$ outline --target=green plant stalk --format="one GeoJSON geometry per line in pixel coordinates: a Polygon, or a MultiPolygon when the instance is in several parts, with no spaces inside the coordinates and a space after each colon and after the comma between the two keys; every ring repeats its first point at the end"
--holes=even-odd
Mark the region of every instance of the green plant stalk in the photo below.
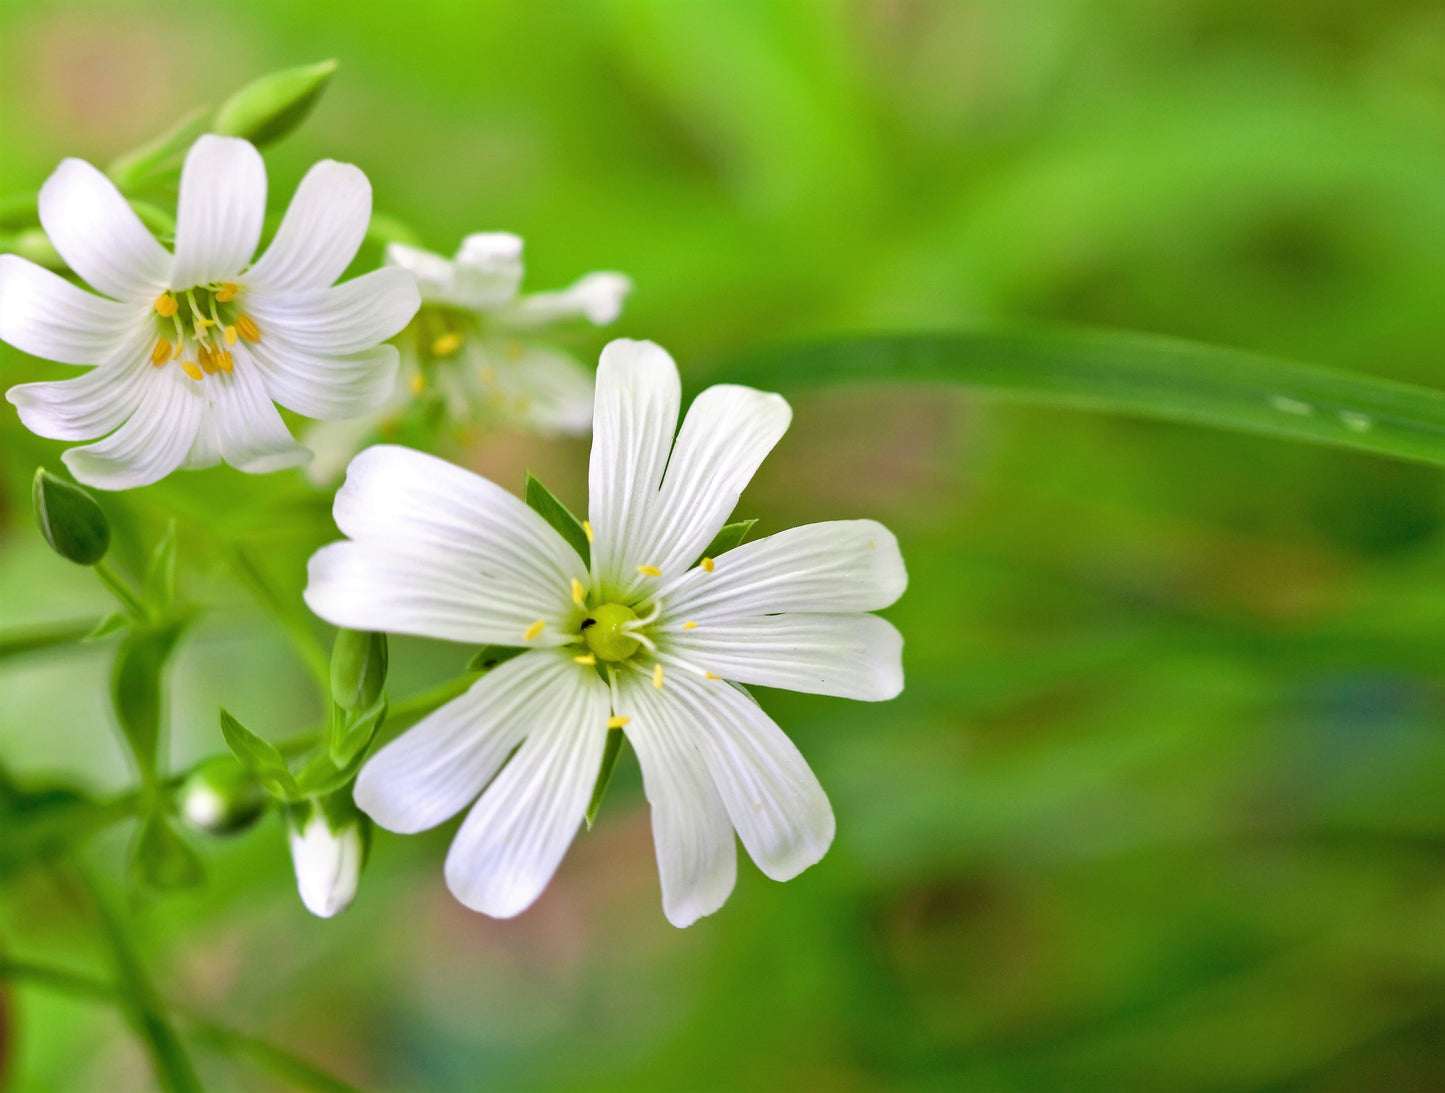
{"type": "Polygon", "coordinates": [[[139,597],[125,580],[117,574],[107,561],[103,560],[91,567],[103,584],[117,599],[129,614],[139,621],[144,621],[149,617],[149,613],[139,597]]]}
{"type": "Polygon", "coordinates": [[[287,606],[245,552],[240,547],[233,547],[231,553],[234,569],[256,599],[285,630],[294,647],[319,685],[323,695],[329,703],[331,694],[330,655],[320,644],[304,617],[287,606]]]}
{"type": "Polygon", "coordinates": [[[68,622],[21,628],[0,632],[0,660],[13,656],[76,643],[94,631],[100,620],[90,620],[85,622],[68,622]]]}

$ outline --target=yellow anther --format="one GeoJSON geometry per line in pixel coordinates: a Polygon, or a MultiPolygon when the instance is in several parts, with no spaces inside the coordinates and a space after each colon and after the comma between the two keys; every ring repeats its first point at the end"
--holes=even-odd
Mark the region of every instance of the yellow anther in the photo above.
{"type": "Polygon", "coordinates": [[[506,343],[505,350],[505,355],[512,361],[520,360],[523,356],[525,352],[525,347],[521,342],[515,339],[511,339],[506,343]]]}
{"type": "Polygon", "coordinates": [[[705,678],[711,680],[720,680],[722,677],[716,675],[710,672],[705,672],[705,678]]]}
{"type": "Polygon", "coordinates": [[[586,666],[595,666],[596,662],[596,657],[592,654],[573,656],[574,662],[586,666]]]}
{"type": "Polygon", "coordinates": [[[196,362],[190,361],[184,361],[181,366],[187,375],[194,380],[198,381],[202,379],[204,374],[201,368],[196,362]]]}
{"type": "Polygon", "coordinates": [[[640,565],[636,567],[638,573],[644,576],[656,578],[662,576],[662,572],[660,568],[652,565],[640,565]]]}
{"type": "Polygon", "coordinates": [[[705,557],[701,559],[700,565],[704,572],[711,573],[715,570],[715,563],[713,559],[708,557],[705,557]]]}
{"type": "Polygon", "coordinates": [[[630,723],[631,717],[621,715],[614,715],[608,718],[607,725],[607,729],[619,729],[630,723]]]}
{"type": "Polygon", "coordinates": [[[581,525],[585,535],[589,543],[594,542],[594,533],[591,525],[589,521],[584,520],[581,525]]]}
{"type": "Polygon", "coordinates": [[[698,627],[698,623],[695,621],[688,621],[683,623],[682,628],[684,630],[693,630],[698,627]]]}
{"type": "Polygon", "coordinates": [[[426,383],[424,375],[418,372],[412,375],[409,383],[410,389],[413,395],[419,394],[425,389],[426,383]]]}
{"type": "Polygon", "coordinates": [[[238,336],[237,328],[233,325],[229,325],[224,328],[223,334],[227,345],[233,346],[236,344],[238,336]]]}
{"type": "Polygon", "coordinates": [[[251,342],[260,341],[261,333],[256,323],[248,315],[239,315],[236,321],[235,327],[241,338],[251,342]]]}
{"type": "Polygon", "coordinates": [[[530,625],[524,633],[523,640],[528,641],[532,641],[541,635],[546,625],[545,620],[538,620],[530,625]]]}
{"type": "Polygon", "coordinates": [[[198,334],[202,332],[209,326],[216,325],[213,320],[200,316],[196,316],[194,325],[198,334]]]}
{"type": "Polygon", "coordinates": [[[215,354],[215,359],[221,370],[228,374],[232,373],[234,368],[234,356],[228,351],[217,351],[215,354]]]}
{"type": "Polygon", "coordinates": [[[154,302],[154,309],[160,316],[168,318],[174,316],[178,309],[178,304],[174,297],[167,292],[160,295],[154,302]]]}
{"type": "Polygon", "coordinates": [[[581,605],[585,599],[586,591],[581,582],[574,577],[571,581],[571,593],[574,604],[581,605]]]}
{"type": "Polygon", "coordinates": [[[235,298],[239,291],[239,286],[234,283],[227,282],[222,284],[220,288],[215,294],[215,300],[220,303],[226,303],[231,301],[235,298]]]}
{"type": "Polygon", "coordinates": [[[220,369],[216,359],[215,351],[207,345],[203,344],[198,347],[198,362],[205,373],[212,374],[220,369]]]}
{"type": "Polygon", "coordinates": [[[457,351],[462,343],[462,337],[457,332],[453,331],[444,334],[435,339],[431,347],[432,353],[436,356],[447,356],[457,351]]]}
{"type": "Polygon", "coordinates": [[[652,683],[655,689],[661,689],[664,681],[664,670],[662,664],[659,663],[655,665],[652,675],[652,683]]]}
{"type": "Polygon", "coordinates": [[[168,361],[173,351],[173,347],[167,339],[162,338],[157,341],[150,355],[151,364],[159,367],[168,361]]]}

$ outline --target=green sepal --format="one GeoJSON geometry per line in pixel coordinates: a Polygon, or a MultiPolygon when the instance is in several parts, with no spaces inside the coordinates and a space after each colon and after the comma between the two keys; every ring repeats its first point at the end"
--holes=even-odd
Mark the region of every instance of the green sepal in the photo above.
{"type": "Polygon", "coordinates": [[[177,620],[162,626],[133,629],[122,642],[118,650],[111,677],[111,698],[121,728],[135,757],[143,778],[147,780],[154,776],[160,733],[164,715],[162,675],[167,662],[189,620],[177,620]]]}
{"type": "Polygon", "coordinates": [[[108,521],[99,505],[87,491],[51,474],[42,467],[37,469],[32,484],[32,505],[37,526],[53,550],[68,560],[84,566],[93,566],[104,558],[110,543],[110,530],[108,521]]]}
{"type": "Polygon", "coordinates": [[[106,173],[122,192],[131,191],[167,173],[178,173],[185,153],[197,137],[205,130],[209,112],[206,108],[198,108],[188,113],[167,130],[139,147],[116,158],[107,168],[106,173]]]}
{"type": "Polygon", "coordinates": [[[323,750],[316,753],[302,768],[297,777],[300,798],[332,793],[354,781],[365,753],[360,750],[347,765],[338,767],[327,750],[323,750]]]}
{"type": "Polygon", "coordinates": [[[581,523],[564,504],[529,472],[526,476],[524,497],[526,504],[544,518],[580,555],[585,565],[590,566],[590,543],[581,523]]]}
{"type": "Polygon", "coordinates": [[[386,634],[340,629],[336,635],[330,663],[330,684],[334,703],[349,711],[365,711],[374,707],[382,694],[388,669],[388,647],[386,634]]]}
{"type": "Polygon", "coordinates": [[[241,137],[258,146],[271,143],[285,136],[302,122],[318,100],[338,67],[338,62],[333,59],[315,64],[280,71],[263,76],[240,89],[224,102],[218,110],[211,131],[224,135],[241,137]]]}
{"type": "Polygon", "coordinates": [[[714,558],[740,545],[757,522],[756,517],[724,525],[698,558],[714,558]]]}
{"type": "Polygon", "coordinates": [[[156,617],[164,617],[169,614],[175,602],[176,586],[176,564],[177,542],[176,523],[173,518],[169,523],[166,531],[153,551],[148,564],[142,587],[142,599],[156,617]]]}
{"type": "Polygon", "coordinates": [[[129,868],[132,881],[139,886],[160,891],[174,891],[195,887],[205,880],[204,866],[198,854],[176,830],[165,815],[152,814],[142,820],[132,851],[129,868]]]}
{"type": "Polygon", "coordinates": [[[92,630],[81,639],[84,642],[95,642],[127,628],[134,622],[130,616],[122,612],[117,612],[106,616],[99,621],[92,630]]]}
{"type": "Polygon", "coordinates": [[[495,645],[487,645],[479,649],[469,662],[466,669],[467,672],[481,672],[488,671],[528,651],[526,648],[495,645]]]}
{"type": "Polygon", "coordinates": [[[333,707],[332,731],[330,735],[329,752],[333,763],[338,767],[345,767],[368,747],[387,714],[387,700],[383,694],[370,709],[362,711],[348,711],[338,706],[333,707]]]}
{"type": "Polygon", "coordinates": [[[300,788],[280,752],[274,745],[251,732],[223,708],[220,712],[220,724],[225,741],[240,762],[250,770],[269,794],[288,801],[302,796],[300,788]]]}
{"type": "Polygon", "coordinates": [[[591,830],[599,812],[625,741],[625,733],[619,728],[608,730],[607,738],[599,772],[585,815],[586,827],[591,830]]]}

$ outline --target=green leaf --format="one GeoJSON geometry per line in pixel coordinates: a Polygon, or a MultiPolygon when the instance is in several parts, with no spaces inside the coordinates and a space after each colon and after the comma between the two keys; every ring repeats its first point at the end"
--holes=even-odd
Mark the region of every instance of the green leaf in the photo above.
{"type": "Polygon", "coordinates": [[[102,618],[81,640],[85,642],[95,642],[123,630],[130,626],[133,621],[130,616],[124,613],[117,612],[102,618]]]}
{"type": "Polygon", "coordinates": [[[149,561],[143,584],[142,599],[156,617],[168,615],[175,602],[176,588],[176,523],[173,518],[169,523],[166,532],[155,548],[149,561]]]}
{"type": "Polygon", "coordinates": [[[528,506],[544,518],[580,555],[585,565],[590,566],[590,543],[582,524],[565,505],[532,475],[527,472],[524,497],[528,506]]]}
{"type": "Polygon", "coordinates": [[[251,732],[222,708],[220,712],[220,724],[225,741],[242,764],[252,771],[265,789],[274,796],[290,801],[302,795],[301,791],[284,758],[274,745],[251,732]]]}
{"type": "Polygon", "coordinates": [[[337,706],[329,749],[334,765],[344,767],[367,748],[379,727],[385,719],[387,710],[387,700],[383,695],[370,709],[358,712],[347,711],[337,706]]]}
{"type": "Polygon", "coordinates": [[[164,891],[180,890],[197,886],[204,881],[205,873],[203,864],[196,852],[174,829],[165,816],[152,814],[142,821],[132,852],[130,867],[132,879],[142,887],[164,891]]]}
{"type": "Polygon", "coordinates": [[[164,717],[162,672],[186,624],[183,620],[159,627],[132,630],[120,644],[111,677],[111,697],[119,723],[145,780],[151,779],[155,773],[158,744],[164,717]]]}
{"type": "Polygon", "coordinates": [[[481,672],[490,670],[524,653],[527,649],[520,647],[512,647],[496,645],[487,645],[478,650],[468,663],[466,672],[481,672]]]}
{"type": "Polygon", "coordinates": [[[110,529],[106,516],[94,498],[85,489],[50,474],[43,467],[37,469],[32,484],[32,505],[36,523],[46,540],[55,552],[70,561],[85,566],[93,566],[104,558],[110,544],[110,529]]]}
{"type": "Polygon", "coordinates": [[[585,815],[586,826],[590,831],[593,826],[608,788],[625,740],[625,733],[620,728],[608,730],[604,753],[598,776],[585,815]]]}
{"type": "Polygon", "coordinates": [[[259,146],[274,142],[296,128],[312,109],[338,67],[337,60],[328,60],[320,63],[276,72],[259,78],[233,94],[218,110],[212,128],[218,134],[242,137],[259,146]]]}
{"type": "Polygon", "coordinates": [[[726,524],[709,544],[700,557],[715,558],[741,544],[757,522],[756,518],[726,524]]]}
{"type": "Polygon", "coordinates": [[[717,381],[793,389],[853,383],[914,383],[963,387],[1003,398],[1202,425],[1348,449],[1445,466],[1445,392],[1379,378],[1278,360],[1253,353],[1140,334],[1059,329],[1005,329],[892,335],[865,335],[752,353],[722,365],[710,377],[717,381]]]}
{"type": "Polygon", "coordinates": [[[0,228],[9,231],[38,225],[38,191],[27,191],[22,193],[7,194],[0,198],[0,228]]]}
{"type": "Polygon", "coordinates": [[[51,624],[0,631],[0,660],[13,656],[88,640],[95,627],[90,622],[51,624]]]}

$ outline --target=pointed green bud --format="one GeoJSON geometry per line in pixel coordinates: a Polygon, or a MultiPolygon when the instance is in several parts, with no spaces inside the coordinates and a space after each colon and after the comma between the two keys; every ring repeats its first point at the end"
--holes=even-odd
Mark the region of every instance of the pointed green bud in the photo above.
{"type": "Polygon", "coordinates": [[[38,468],[32,486],[32,502],[37,525],[51,547],[64,558],[81,565],[92,566],[104,559],[110,540],[110,531],[107,519],[95,499],[84,489],[50,474],[43,468],[38,468]]]}
{"type": "Polygon", "coordinates": [[[333,698],[338,705],[347,710],[358,711],[372,708],[381,696],[388,670],[388,648],[385,634],[343,630],[339,630],[333,648],[331,663],[331,685],[333,698]]]}
{"type": "Polygon", "coordinates": [[[232,95],[218,110],[212,128],[215,133],[244,138],[259,146],[278,140],[300,124],[323,92],[338,65],[337,61],[329,60],[318,64],[280,71],[257,79],[232,95]]]}
{"type": "Polygon", "coordinates": [[[228,835],[238,833],[250,827],[264,813],[268,799],[257,778],[232,756],[217,756],[201,764],[186,778],[177,795],[180,812],[190,826],[200,831],[216,835],[228,835]]]}

